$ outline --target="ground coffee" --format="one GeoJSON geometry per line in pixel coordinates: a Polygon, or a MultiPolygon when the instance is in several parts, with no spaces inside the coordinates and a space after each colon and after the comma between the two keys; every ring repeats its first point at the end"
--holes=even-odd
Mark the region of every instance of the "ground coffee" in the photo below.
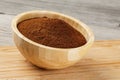
{"type": "Polygon", "coordinates": [[[23,21],[18,24],[18,29],[23,35],[32,40],[38,43],[48,46],[58,48],[73,48],[81,46],[85,44],[86,43],[86,39],[85,38],[81,33],[76,30],[70,25],[64,21],[59,19],[47,18],[48,17],[44,17],[40,18],[34,18],[28,19],[23,21]]]}

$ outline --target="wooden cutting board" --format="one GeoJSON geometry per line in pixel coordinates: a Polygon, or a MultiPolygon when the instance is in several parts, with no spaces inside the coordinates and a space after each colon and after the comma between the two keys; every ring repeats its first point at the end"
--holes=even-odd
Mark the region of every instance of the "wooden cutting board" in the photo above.
{"type": "Polygon", "coordinates": [[[92,48],[85,57],[76,64],[73,66],[65,69],[59,70],[45,70],[37,67],[33,65],[24,58],[14,46],[6,47],[1,46],[0,49],[0,80],[120,80],[120,40],[116,40],[112,41],[96,41],[92,47],[92,48]]]}

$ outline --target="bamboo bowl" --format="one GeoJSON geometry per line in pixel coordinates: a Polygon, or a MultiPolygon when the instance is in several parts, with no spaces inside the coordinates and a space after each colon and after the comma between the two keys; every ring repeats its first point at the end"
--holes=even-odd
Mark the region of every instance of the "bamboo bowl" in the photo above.
{"type": "Polygon", "coordinates": [[[29,61],[35,65],[46,69],[58,69],[65,68],[74,64],[80,60],[86,53],[89,49],[93,43],[94,41],[94,36],[92,32],[89,28],[88,26],[81,22],[71,17],[60,13],[49,11],[41,11],[37,10],[39,11],[31,11],[20,14],[15,17],[12,22],[12,26],[14,38],[14,41],[21,54],[29,61]],[[84,45],[76,48],[66,48],[68,49],[62,48],[56,48],[50,47],[43,45],[42,45],[31,40],[26,37],[20,33],[18,29],[17,28],[17,24],[22,21],[28,19],[36,17],[45,17],[45,16],[49,18],[57,18],[63,20],[68,23],[74,28],[83,34],[87,41],[88,42],[84,45]]]}

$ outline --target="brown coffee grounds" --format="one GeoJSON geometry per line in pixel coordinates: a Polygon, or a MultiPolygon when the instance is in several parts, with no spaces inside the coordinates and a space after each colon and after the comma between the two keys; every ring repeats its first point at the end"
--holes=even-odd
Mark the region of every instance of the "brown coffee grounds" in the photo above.
{"type": "Polygon", "coordinates": [[[73,48],[81,46],[85,44],[86,43],[86,39],[85,38],[81,33],[76,30],[70,25],[64,21],[59,19],[47,18],[48,17],[43,17],[41,18],[36,18],[28,19],[23,21],[18,24],[18,29],[23,35],[32,40],[40,44],[41,44],[52,47],[59,48],[73,48]]]}

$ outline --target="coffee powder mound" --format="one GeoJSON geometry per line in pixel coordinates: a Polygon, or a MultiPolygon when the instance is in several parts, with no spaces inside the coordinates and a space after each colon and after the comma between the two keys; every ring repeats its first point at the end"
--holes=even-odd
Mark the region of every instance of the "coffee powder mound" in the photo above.
{"type": "Polygon", "coordinates": [[[39,17],[37,18],[33,18],[25,20],[21,22],[16,26],[18,26],[18,30],[25,36],[31,40],[37,42],[37,43],[52,47],[59,48],[72,48],[79,47],[85,44],[86,43],[86,39],[85,38],[81,33],[76,30],[70,25],[64,21],[59,19],[56,19],[44,17],[39,18],[39,17]]]}

